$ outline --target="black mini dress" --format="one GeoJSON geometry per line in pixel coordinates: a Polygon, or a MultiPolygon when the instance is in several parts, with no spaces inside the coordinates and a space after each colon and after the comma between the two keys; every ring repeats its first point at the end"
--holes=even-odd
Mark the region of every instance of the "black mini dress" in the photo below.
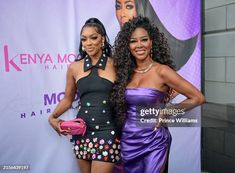
{"type": "Polygon", "coordinates": [[[105,69],[108,57],[102,55],[96,64],[97,65],[92,65],[91,58],[87,55],[84,59],[84,72],[90,70],[89,75],[83,77],[77,81],[77,85],[78,93],[80,97],[80,108],[77,115],[77,118],[82,118],[86,122],[87,126],[86,132],[84,136],[79,136],[75,135],[71,138],[74,144],[74,152],[77,158],[78,159],[91,160],[95,160],[108,162],[115,163],[120,160],[120,148],[119,133],[110,103],[110,96],[114,84],[107,79],[103,78],[98,75],[98,69],[105,69]]]}

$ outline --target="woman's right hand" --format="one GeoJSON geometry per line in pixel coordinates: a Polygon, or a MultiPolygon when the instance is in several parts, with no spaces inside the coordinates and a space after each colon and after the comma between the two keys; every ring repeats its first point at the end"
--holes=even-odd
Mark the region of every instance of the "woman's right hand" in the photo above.
{"type": "Polygon", "coordinates": [[[74,75],[75,74],[74,69],[78,69],[77,68],[75,61],[74,63],[70,64],[67,71],[66,82],[65,95],[64,97],[59,103],[51,114],[48,119],[48,121],[55,131],[60,135],[62,135],[60,134],[67,136],[65,135],[71,134],[71,130],[69,129],[64,130],[60,128],[60,123],[64,120],[59,119],[58,117],[61,115],[71,107],[75,97],[76,89],[76,84],[75,80],[74,75]]]}
{"type": "Polygon", "coordinates": [[[69,130],[63,130],[60,128],[60,124],[63,120],[56,118],[55,118],[52,116],[51,115],[48,119],[49,124],[51,125],[53,129],[57,132],[60,137],[61,135],[61,134],[65,136],[66,136],[71,133],[70,132],[69,130]]]}

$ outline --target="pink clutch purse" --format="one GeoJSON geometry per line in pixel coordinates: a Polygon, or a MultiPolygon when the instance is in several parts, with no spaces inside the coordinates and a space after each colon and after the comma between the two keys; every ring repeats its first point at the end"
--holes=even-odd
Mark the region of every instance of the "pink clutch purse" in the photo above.
{"type": "Polygon", "coordinates": [[[72,120],[66,121],[62,121],[60,124],[60,128],[63,130],[69,130],[71,131],[70,135],[80,135],[84,136],[84,135],[86,131],[86,124],[84,120],[80,118],[77,118],[72,120]]]}

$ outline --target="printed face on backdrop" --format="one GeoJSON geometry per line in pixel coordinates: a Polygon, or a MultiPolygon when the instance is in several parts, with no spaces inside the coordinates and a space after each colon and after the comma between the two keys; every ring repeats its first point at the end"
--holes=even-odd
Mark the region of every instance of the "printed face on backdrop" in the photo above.
{"type": "MultiPolygon", "coordinates": [[[[164,33],[164,34],[168,41],[168,44],[170,48],[170,53],[174,62],[176,68],[174,69],[178,70],[183,66],[185,65],[192,55],[196,47],[197,40],[198,38],[198,34],[188,39],[184,40],[182,40],[178,39],[169,32],[165,27],[160,19],[156,13],[149,0],[115,0],[116,12],[116,16],[119,23],[121,27],[125,24],[124,23],[128,21],[134,17],[136,17],[139,15],[144,17],[148,17],[158,28],[160,32],[164,33]]],[[[169,2],[172,0],[168,0],[169,2]]]]}
{"type": "Polygon", "coordinates": [[[137,17],[137,13],[136,9],[135,0],[116,0],[116,5],[115,3],[116,11],[116,16],[119,23],[121,27],[127,22],[133,18],[133,17],[137,17]]]}
{"type": "Polygon", "coordinates": [[[84,27],[81,33],[81,39],[82,47],[83,47],[85,52],[91,57],[95,57],[101,55],[102,53],[102,46],[104,42],[104,38],[97,32],[95,27],[91,27],[87,26],[88,27],[84,27]]]}
{"type": "Polygon", "coordinates": [[[152,41],[151,41],[148,33],[145,29],[141,28],[137,28],[132,32],[129,44],[129,47],[132,55],[138,60],[144,60],[150,58],[150,53],[152,46],[152,41]]]}

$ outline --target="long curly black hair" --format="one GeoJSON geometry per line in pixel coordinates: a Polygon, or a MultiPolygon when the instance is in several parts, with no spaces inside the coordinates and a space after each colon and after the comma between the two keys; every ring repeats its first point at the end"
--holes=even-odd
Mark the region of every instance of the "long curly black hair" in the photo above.
{"type": "Polygon", "coordinates": [[[173,69],[174,69],[173,61],[171,60],[169,52],[170,52],[167,42],[166,38],[165,38],[163,33],[160,33],[157,27],[149,21],[149,19],[145,17],[137,16],[139,17],[134,18],[130,21],[124,24],[121,30],[116,37],[114,45],[114,55],[113,53],[114,64],[116,71],[116,79],[112,94],[111,95],[111,101],[115,110],[119,125],[122,125],[124,121],[126,116],[125,111],[126,113],[125,98],[125,91],[127,84],[131,81],[133,72],[136,67],[136,62],[135,58],[131,53],[129,49],[130,39],[133,32],[136,28],[142,28],[147,31],[149,36],[152,41],[152,59],[157,62],[163,64],[167,65],[173,69]]]}
{"type": "MultiPolygon", "coordinates": [[[[95,18],[89,18],[85,23],[82,28],[80,34],[81,35],[82,33],[84,28],[87,27],[94,27],[96,29],[97,33],[102,34],[100,35],[104,37],[104,40],[105,38],[103,49],[102,47],[103,51],[103,52],[106,56],[111,57],[112,53],[112,47],[109,42],[109,38],[106,32],[106,30],[103,24],[99,19],[95,18]]],[[[80,59],[83,59],[87,54],[82,48],[82,42],[80,41],[79,51],[80,55],[80,59]]]]}

